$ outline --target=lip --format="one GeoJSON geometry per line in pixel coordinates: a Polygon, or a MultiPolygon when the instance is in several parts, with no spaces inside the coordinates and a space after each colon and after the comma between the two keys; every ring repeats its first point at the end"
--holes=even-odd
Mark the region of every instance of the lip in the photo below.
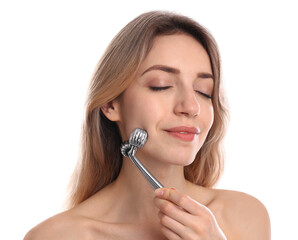
{"type": "Polygon", "coordinates": [[[200,133],[199,129],[195,127],[179,126],[177,127],[170,128],[164,130],[170,135],[181,140],[191,142],[189,141],[193,141],[194,137],[200,133]]]}

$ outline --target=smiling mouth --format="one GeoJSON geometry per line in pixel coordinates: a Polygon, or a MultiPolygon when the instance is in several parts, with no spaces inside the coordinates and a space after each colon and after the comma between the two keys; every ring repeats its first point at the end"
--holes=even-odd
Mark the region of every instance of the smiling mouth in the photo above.
{"type": "Polygon", "coordinates": [[[181,127],[176,127],[164,130],[173,137],[177,138],[183,141],[187,141],[188,142],[193,141],[197,134],[198,135],[200,133],[199,129],[194,127],[190,127],[180,126],[181,127]]]}

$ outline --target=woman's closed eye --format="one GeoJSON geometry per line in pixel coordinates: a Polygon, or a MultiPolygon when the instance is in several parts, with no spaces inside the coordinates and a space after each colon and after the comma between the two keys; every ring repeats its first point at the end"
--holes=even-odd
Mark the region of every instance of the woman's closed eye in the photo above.
{"type": "Polygon", "coordinates": [[[196,90],[197,93],[209,99],[212,99],[212,96],[201,91],[196,90]]]}
{"type": "Polygon", "coordinates": [[[154,91],[160,91],[165,90],[171,88],[171,86],[164,86],[160,87],[158,86],[150,86],[149,88],[154,91]]]}
{"type": "MultiPolygon", "coordinates": [[[[150,86],[149,88],[153,91],[160,91],[168,89],[172,87],[173,86],[150,86]]],[[[213,98],[212,97],[212,96],[208,94],[198,90],[196,90],[194,91],[201,95],[209,99],[213,98]]]]}

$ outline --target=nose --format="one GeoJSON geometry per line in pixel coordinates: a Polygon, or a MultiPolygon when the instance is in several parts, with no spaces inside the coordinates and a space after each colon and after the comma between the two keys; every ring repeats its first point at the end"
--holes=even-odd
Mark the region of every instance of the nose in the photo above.
{"type": "Polygon", "coordinates": [[[197,96],[194,90],[192,89],[187,91],[188,90],[181,91],[179,92],[179,96],[177,97],[177,101],[174,108],[175,114],[190,117],[194,117],[200,114],[200,104],[199,104],[197,96]]]}

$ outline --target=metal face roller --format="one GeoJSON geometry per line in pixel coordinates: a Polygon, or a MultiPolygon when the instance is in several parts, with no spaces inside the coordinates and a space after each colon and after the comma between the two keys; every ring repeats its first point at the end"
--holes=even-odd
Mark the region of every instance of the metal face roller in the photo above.
{"type": "Polygon", "coordinates": [[[137,148],[139,148],[143,147],[147,140],[147,132],[144,130],[137,128],[131,133],[131,135],[129,141],[126,141],[122,143],[121,148],[121,152],[123,156],[129,157],[142,174],[151,185],[153,188],[155,190],[159,188],[163,188],[163,186],[149,171],[136,157],[135,155],[137,151],[137,148]]]}

